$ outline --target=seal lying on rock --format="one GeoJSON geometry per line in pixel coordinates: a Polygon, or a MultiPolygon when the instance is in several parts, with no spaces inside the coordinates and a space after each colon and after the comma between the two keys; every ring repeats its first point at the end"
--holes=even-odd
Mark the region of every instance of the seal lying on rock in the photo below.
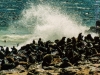
{"type": "Polygon", "coordinates": [[[72,65],[68,59],[67,57],[66,57],[62,59],[62,62],[59,67],[61,68],[65,68],[69,66],[73,66],[72,65]]]}
{"type": "Polygon", "coordinates": [[[11,58],[7,58],[5,57],[2,61],[1,66],[1,70],[6,70],[15,68],[19,63],[18,62],[14,62],[11,58]]]}
{"type": "Polygon", "coordinates": [[[50,66],[51,63],[53,59],[53,56],[50,54],[46,54],[43,58],[42,68],[45,66],[50,66]]]}

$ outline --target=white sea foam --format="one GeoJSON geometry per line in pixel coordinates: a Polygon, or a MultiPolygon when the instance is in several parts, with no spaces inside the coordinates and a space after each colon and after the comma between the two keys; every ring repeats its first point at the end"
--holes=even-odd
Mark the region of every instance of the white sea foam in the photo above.
{"type": "Polygon", "coordinates": [[[30,8],[23,11],[23,19],[22,17],[21,22],[23,22],[23,26],[24,25],[29,28],[29,30],[32,34],[33,36],[37,36],[42,38],[46,40],[50,40],[49,39],[51,40],[58,39],[64,36],[69,37],[76,36],[74,37],[79,36],[77,35],[81,32],[84,33],[84,32],[87,28],[86,26],[82,26],[77,20],[77,22],[74,20],[70,18],[78,18],[78,16],[76,17],[70,17],[70,15],[61,13],[59,9],[58,11],[58,8],[54,8],[49,5],[42,5],[40,4],[36,6],[33,3],[30,8]]]}
{"type": "Polygon", "coordinates": [[[32,42],[33,39],[37,39],[36,40],[41,37],[44,41],[49,40],[61,39],[64,36],[69,37],[73,37],[73,36],[77,37],[80,32],[84,34],[82,35],[86,35],[85,30],[89,29],[87,28],[89,27],[84,26],[81,24],[81,20],[79,19],[82,19],[78,16],[74,16],[77,14],[70,15],[66,13],[61,11],[59,7],[54,7],[49,5],[43,4],[39,4],[35,5],[32,3],[30,3],[30,6],[23,10],[22,15],[21,13],[22,17],[19,21],[14,22],[13,21],[8,29],[9,32],[14,32],[16,35],[16,31],[18,33],[26,33],[29,35],[25,36],[21,35],[17,36],[11,36],[10,34],[10,39],[14,38],[14,40],[13,41],[17,39],[19,40],[22,39],[27,40],[23,42],[25,43],[23,44],[27,43],[32,42]],[[75,20],[76,19],[78,20],[75,20]],[[21,37],[23,38],[20,38],[21,37]]]}

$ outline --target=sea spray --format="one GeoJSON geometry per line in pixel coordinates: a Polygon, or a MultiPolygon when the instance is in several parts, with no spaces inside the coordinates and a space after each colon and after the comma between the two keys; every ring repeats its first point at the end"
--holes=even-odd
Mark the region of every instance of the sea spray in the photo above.
{"type": "Polygon", "coordinates": [[[54,39],[53,40],[57,38],[61,38],[63,36],[69,37],[76,36],[81,32],[83,32],[88,28],[81,25],[77,23],[79,22],[77,22],[73,21],[70,17],[70,16],[61,13],[59,12],[61,11],[54,8],[49,7],[51,6],[45,5],[39,5],[35,6],[33,5],[28,9],[27,9],[22,12],[23,16],[21,20],[16,23],[18,23],[22,25],[23,25],[24,28],[28,28],[25,30],[28,31],[34,36],[42,37],[43,38],[47,40],[50,39],[50,40],[54,39]]]}
{"type": "MultiPolygon", "coordinates": [[[[30,6],[26,9],[23,10],[21,16],[22,14],[22,18],[19,20],[12,23],[8,29],[9,32],[12,32],[14,29],[14,34],[23,33],[21,34],[26,33],[27,33],[28,37],[26,42],[26,39],[23,44],[20,45],[22,46],[24,44],[32,42],[33,39],[38,40],[38,38],[42,38],[44,41],[48,40],[52,40],[52,41],[56,39],[61,39],[63,36],[68,37],[73,37],[73,36],[77,37],[80,32],[84,34],[82,35],[86,35],[85,30],[89,29],[87,28],[89,27],[83,26],[82,25],[80,21],[80,18],[78,16],[74,16],[75,14],[72,15],[71,13],[71,15],[67,14],[67,11],[66,13],[61,11],[58,6],[57,8],[56,5],[54,8],[53,6],[49,4],[50,5],[46,4],[38,4],[30,3],[30,6]],[[76,18],[78,20],[73,20],[76,18]]],[[[24,35],[19,35],[22,36],[24,35]]]]}

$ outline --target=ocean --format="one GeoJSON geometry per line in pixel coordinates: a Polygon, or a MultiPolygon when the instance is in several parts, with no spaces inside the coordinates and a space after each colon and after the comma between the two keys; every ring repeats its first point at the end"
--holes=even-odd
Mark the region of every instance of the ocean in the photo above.
{"type": "MultiPolygon", "coordinates": [[[[36,40],[37,41],[40,37],[44,41],[50,40],[54,41],[56,39],[60,39],[64,36],[69,38],[74,36],[77,37],[80,32],[84,34],[84,35],[89,34],[84,32],[89,29],[90,26],[95,26],[95,23],[98,18],[99,20],[99,8],[96,4],[100,5],[100,2],[96,2],[95,0],[0,0],[0,45],[5,47],[8,46],[10,47],[15,46],[17,47],[18,45],[21,46],[25,44],[30,43],[33,41],[31,40],[36,40]]],[[[90,34],[96,35],[98,35],[94,33],[92,33],[90,34]]]]}

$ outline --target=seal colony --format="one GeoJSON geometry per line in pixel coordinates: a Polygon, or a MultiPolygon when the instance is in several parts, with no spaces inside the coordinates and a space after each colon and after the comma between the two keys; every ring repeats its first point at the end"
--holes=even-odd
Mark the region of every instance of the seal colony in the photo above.
{"type": "Polygon", "coordinates": [[[40,38],[39,39],[37,43],[35,42],[37,41],[33,40],[32,43],[22,46],[18,51],[17,48],[13,46],[11,52],[7,46],[5,50],[3,46],[0,47],[1,48],[0,53],[0,60],[1,64],[0,69],[1,70],[0,73],[2,75],[19,75],[19,72],[21,75],[94,75],[100,72],[99,67],[100,59],[99,61],[100,55],[100,37],[98,36],[92,37],[91,34],[89,34],[85,36],[82,35],[82,33],[78,33],[80,34],[76,37],[68,38],[64,37],[63,36],[61,40],[57,39],[54,41],[53,42],[49,40],[45,42],[40,38]],[[25,73],[23,74],[20,73],[25,73]]]}

